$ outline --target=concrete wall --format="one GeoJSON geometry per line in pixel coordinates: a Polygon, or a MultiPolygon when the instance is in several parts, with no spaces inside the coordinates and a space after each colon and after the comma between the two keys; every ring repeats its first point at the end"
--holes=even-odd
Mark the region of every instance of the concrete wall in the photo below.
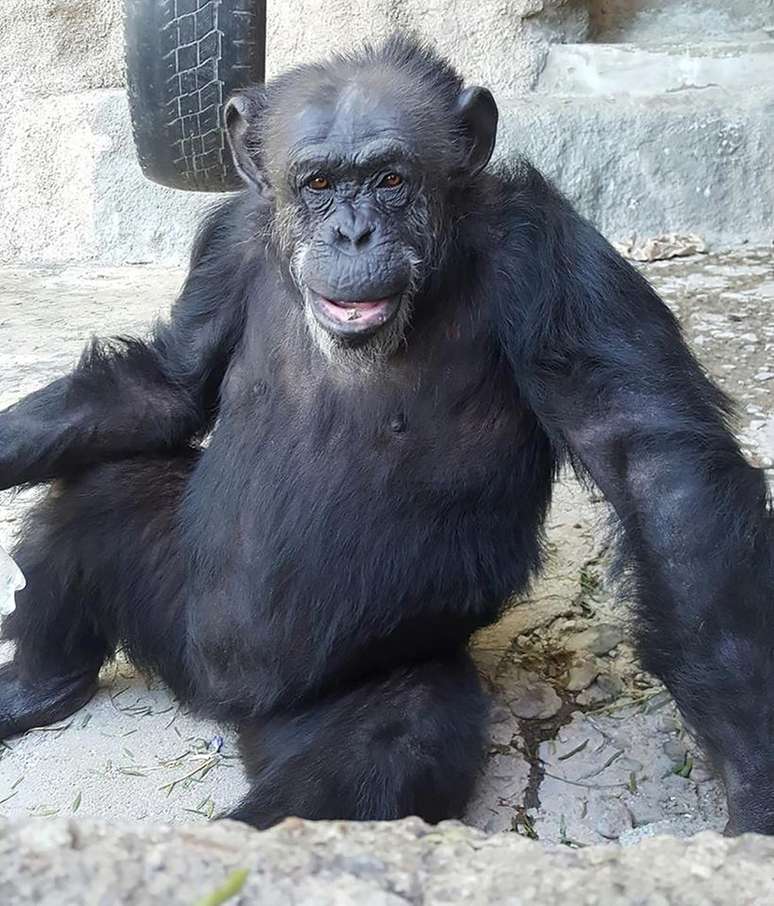
{"type": "MultiPolygon", "coordinates": [[[[639,0],[349,0],[269,0],[268,73],[341,47],[380,37],[397,28],[412,28],[430,37],[457,63],[468,79],[491,86],[504,112],[498,154],[528,153],[611,237],[678,230],[699,232],[718,243],[771,241],[774,200],[774,82],[762,61],[774,42],[765,29],[774,0],[674,0],[669,4],[639,0]],[[697,55],[707,84],[694,85],[685,77],[685,53],[697,55]],[[664,41],[693,24],[691,41],[680,32],[675,53],[646,47],[643,42],[664,41]],[[627,41],[620,51],[628,57],[611,57],[608,44],[627,41]],[[732,52],[739,57],[733,65],[712,63],[732,52]]],[[[196,220],[213,198],[163,189],[144,180],[135,161],[123,85],[122,0],[0,0],[0,224],[0,261],[177,261],[186,255],[196,220]]]]}
{"type": "Polygon", "coordinates": [[[0,0],[0,81],[7,88],[0,97],[0,210],[0,261],[53,263],[92,260],[115,264],[130,261],[178,261],[185,256],[200,212],[213,199],[164,189],[143,179],[135,159],[124,86],[123,39],[123,0],[0,0]]]}
{"type": "Polygon", "coordinates": [[[588,28],[589,12],[584,3],[560,0],[397,0],[294,0],[286,3],[270,3],[267,44],[269,76],[289,64],[322,56],[340,47],[344,35],[349,45],[386,36],[397,28],[413,30],[432,38],[442,52],[458,63],[468,79],[496,87],[501,94],[525,93],[537,83],[548,42],[583,40],[588,28]],[[317,23],[325,27],[304,27],[317,23]]]}
{"type": "Polygon", "coordinates": [[[0,80],[3,86],[3,102],[22,96],[63,94],[81,90],[115,87],[123,84],[122,0],[0,0],[0,80]]]}

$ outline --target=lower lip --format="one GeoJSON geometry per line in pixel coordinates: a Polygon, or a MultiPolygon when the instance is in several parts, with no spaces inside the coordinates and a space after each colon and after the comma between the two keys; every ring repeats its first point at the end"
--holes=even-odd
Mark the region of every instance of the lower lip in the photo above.
{"type": "Polygon", "coordinates": [[[354,302],[338,302],[320,297],[320,301],[326,313],[332,320],[345,325],[358,326],[369,326],[385,319],[389,312],[392,300],[388,298],[370,301],[354,302]]]}

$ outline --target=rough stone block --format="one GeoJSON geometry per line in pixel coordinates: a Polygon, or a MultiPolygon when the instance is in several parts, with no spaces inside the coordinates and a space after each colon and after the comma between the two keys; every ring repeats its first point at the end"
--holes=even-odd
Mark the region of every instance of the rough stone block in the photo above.
{"type": "Polygon", "coordinates": [[[715,88],[749,91],[774,85],[774,41],[767,40],[754,43],[746,42],[737,44],[728,42],[645,46],[629,44],[564,44],[551,47],[537,87],[541,94],[650,96],[672,92],[691,91],[700,106],[702,97],[694,92],[715,88]]]}
{"type": "Polygon", "coordinates": [[[745,240],[768,245],[774,237],[771,212],[774,206],[774,91],[770,87],[759,92],[711,90],[641,98],[617,97],[556,97],[535,95],[501,104],[502,119],[497,155],[523,153],[545,172],[608,237],[617,239],[633,235],[652,236],[673,232],[697,233],[718,247],[745,240]]]}
{"type": "Polygon", "coordinates": [[[490,85],[503,92],[522,93],[535,85],[549,40],[581,41],[586,33],[588,14],[583,5],[562,0],[482,0],[473,4],[465,0],[362,0],[331,0],[323,4],[316,0],[295,0],[291,3],[270,3],[267,27],[267,72],[270,76],[291,65],[322,57],[342,47],[342,35],[346,35],[346,44],[353,47],[365,40],[376,41],[399,29],[413,30],[435,42],[441,51],[452,59],[469,80],[490,85]]]}
{"type": "Polygon", "coordinates": [[[718,906],[772,903],[774,840],[751,836],[732,841],[710,833],[688,840],[655,837],[629,849],[545,847],[511,832],[487,837],[449,821],[433,829],[417,819],[378,824],[308,823],[293,819],[263,834],[229,822],[203,828],[123,828],[72,821],[35,819],[0,827],[0,885],[5,901],[16,906],[133,906],[236,902],[265,906],[289,902],[301,906],[403,906],[413,902],[430,906],[519,906],[567,903],[613,906],[640,903],[680,906],[718,906]]]}
{"type": "Polygon", "coordinates": [[[187,256],[201,212],[215,201],[211,196],[180,192],[152,184],[142,176],[135,154],[124,90],[105,90],[41,98],[36,103],[14,108],[13,115],[0,113],[8,127],[0,133],[0,219],[4,227],[0,239],[0,262],[36,261],[43,263],[96,260],[105,263],[149,261],[178,262],[187,256]]]}
{"type": "Polygon", "coordinates": [[[0,5],[0,80],[5,100],[14,95],[32,94],[39,96],[123,85],[124,80],[123,47],[123,0],[1,0],[0,5]]]}

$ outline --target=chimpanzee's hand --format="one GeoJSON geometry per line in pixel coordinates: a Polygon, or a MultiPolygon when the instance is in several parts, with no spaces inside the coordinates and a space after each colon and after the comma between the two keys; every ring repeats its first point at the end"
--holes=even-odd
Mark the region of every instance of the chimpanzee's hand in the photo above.
{"type": "Polygon", "coordinates": [[[27,474],[28,469],[44,450],[46,437],[51,419],[47,421],[38,417],[37,413],[26,411],[23,400],[0,412],[0,491],[21,485],[30,481],[34,477],[27,474]]]}

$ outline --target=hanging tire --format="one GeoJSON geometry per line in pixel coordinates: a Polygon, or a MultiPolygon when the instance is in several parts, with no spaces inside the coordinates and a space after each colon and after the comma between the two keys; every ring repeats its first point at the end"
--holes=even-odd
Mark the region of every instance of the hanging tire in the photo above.
{"type": "Polygon", "coordinates": [[[264,80],[266,0],[126,0],[125,38],[128,94],[135,142],[140,165],[146,177],[165,186],[194,191],[222,192],[239,188],[243,185],[233,166],[223,127],[223,108],[232,92],[264,80]]]}

